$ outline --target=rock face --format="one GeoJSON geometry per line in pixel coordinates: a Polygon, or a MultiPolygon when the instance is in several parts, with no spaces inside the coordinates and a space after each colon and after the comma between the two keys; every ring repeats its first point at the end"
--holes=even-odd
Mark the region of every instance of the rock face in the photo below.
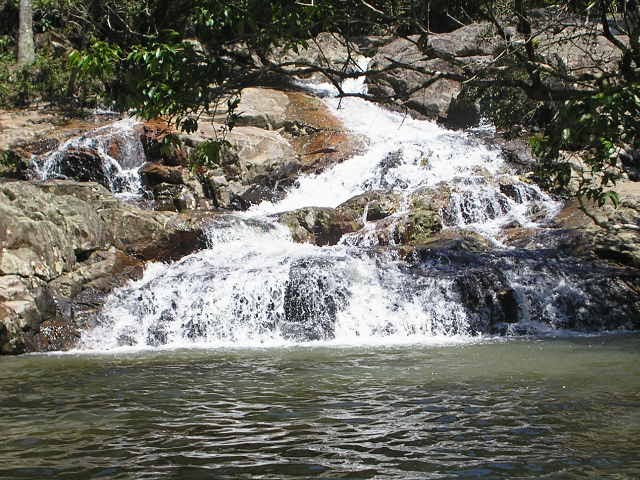
{"type": "Polygon", "coordinates": [[[278,327],[285,337],[299,341],[322,340],[334,338],[336,316],[339,311],[346,307],[349,293],[338,266],[333,263],[331,259],[315,258],[308,258],[295,262],[291,267],[285,293],[284,307],[285,318],[278,327]]]}
{"type": "Polygon", "coordinates": [[[175,259],[204,246],[205,238],[203,231],[207,216],[198,215],[187,216],[141,210],[118,201],[103,187],[95,183],[80,183],[68,181],[54,181],[41,184],[25,182],[0,182],[0,310],[0,350],[4,353],[16,353],[69,346],[86,319],[84,312],[99,305],[101,297],[113,287],[139,273],[142,261],[175,259]],[[55,338],[50,336],[48,332],[55,332],[55,338]]]}
{"type": "Polygon", "coordinates": [[[638,293],[640,278],[635,270],[582,258],[539,249],[495,252],[472,252],[447,247],[421,250],[414,260],[415,283],[408,289],[420,288],[422,278],[431,278],[435,273],[451,280],[448,296],[465,307],[467,314],[469,332],[499,335],[538,333],[541,326],[582,331],[597,331],[623,329],[638,329],[640,325],[640,297],[638,293]]]}
{"type": "MultiPolygon", "coordinates": [[[[422,117],[438,120],[453,128],[465,128],[477,125],[480,120],[479,107],[465,97],[461,80],[489,66],[503,52],[524,41],[514,27],[505,28],[506,40],[502,38],[490,23],[473,23],[447,33],[420,35],[392,39],[376,50],[370,68],[373,72],[369,79],[369,91],[372,95],[393,99],[422,117]]],[[[597,74],[598,65],[606,70],[614,70],[620,58],[620,51],[601,35],[594,37],[587,27],[569,23],[569,27],[556,32],[544,29],[542,34],[536,35],[536,53],[542,57],[546,63],[571,74],[597,74]]],[[[551,24],[556,19],[548,19],[551,24]]]]}
{"type": "Polygon", "coordinates": [[[105,165],[96,150],[89,148],[74,148],[66,151],[60,160],[59,175],[63,178],[71,179],[82,182],[95,182],[109,188],[110,184],[110,179],[115,173],[105,165]]]}
{"type": "MultiPolygon", "coordinates": [[[[377,70],[381,73],[374,73],[369,80],[369,90],[371,94],[383,97],[393,96],[404,99],[405,105],[423,117],[446,120],[450,104],[460,93],[462,88],[460,82],[445,78],[436,79],[436,72],[444,72],[454,74],[462,74],[461,69],[446,60],[424,53],[419,46],[420,40],[419,35],[394,40],[380,49],[374,57],[370,68],[375,72],[377,70]]],[[[451,45],[443,36],[436,43],[437,48],[445,48],[451,51],[456,51],[455,45],[451,45]]],[[[432,48],[432,54],[438,52],[432,48]]]]}
{"type": "MultiPolygon", "coordinates": [[[[356,65],[353,59],[358,52],[357,48],[354,44],[349,44],[341,35],[329,32],[323,32],[308,41],[306,48],[301,48],[296,51],[278,49],[271,54],[271,61],[275,63],[281,63],[298,62],[303,65],[311,65],[327,69],[338,71],[354,71],[356,65]]],[[[307,80],[326,81],[326,77],[319,73],[315,73],[306,77],[307,80]]]]}

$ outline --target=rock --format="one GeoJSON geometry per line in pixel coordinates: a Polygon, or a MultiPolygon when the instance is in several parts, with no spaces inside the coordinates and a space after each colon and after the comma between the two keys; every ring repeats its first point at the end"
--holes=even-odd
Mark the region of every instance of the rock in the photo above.
{"type": "Polygon", "coordinates": [[[568,329],[583,331],[608,331],[620,329],[636,329],[640,327],[640,277],[635,269],[620,268],[587,258],[583,258],[557,251],[531,250],[476,251],[444,248],[446,249],[421,250],[414,256],[416,280],[410,288],[421,285],[420,276],[430,279],[436,276],[444,280],[443,284],[448,285],[444,297],[464,307],[467,333],[500,334],[536,334],[549,328],[568,329]]]}
{"type": "Polygon", "coordinates": [[[401,196],[397,193],[381,191],[370,191],[352,198],[337,207],[337,211],[345,217],[352,218],[361,218],[369,222],[380,220],[389,216],[399,211],[401,200],[401,196]]]}
{"type": "Polygon", "coordinates": [[[493,26],[488,23],[472,23],[447,33],[435,34],[429,35],[427,41],[427,51],[436,58],[445,58],[488,56],[492,56],[502,43],[497,35],[493,26]]]}
{"type": "Polygon", "coordinates": [[[294,174],[299,170],[300,166],[297,156],[288,141],[276,133],[252,127],[239,127],[234,129],[229,133],[228,140],[233,146],[238,157],[241,170],[241,183],[246,184],[259,183],[265,185],[274,185],[276,181],[286,178],[294,174]]]}
{"type": "Polygon", "coordinates": [[[448,128],[455,129],[464,129],[474,127],[479,125],[481,120],[481,113],[479,105],[471,99],[466,97],[463,92],[450,101],[447,111],[446,119],[444,123],[448,128]]]}
{"type": "Polygon", "coordinates": [[[417,254],[421,258],[426,258],[436,252],[456,251],[469,252],[489,252],[493,246],[487,238],[473,231],[458,229],[445,229],[433,235],[424,243],[417,245],[415,249],[409,250],[409,252],[417,254]]]}
{"type": "Polygon", "coordinates": [[[115,173],[115,169],[110,165],[105,163],[97,150],[85,147],[79,148],[70,148],[60,153],[60,157],[57,162],[56,174],[63,178],[84,182],[95,182],[109,188],[111,184],[110,180],[115,173]]]}
{"type": "Polygon", "coordinates": [[[519,171],[526,172],[533,170],[535,167],[537,162],[535,158],[531,153],[531,149],[528,143],[521,139],[496,139],[497,146],[501,149],[506,160],[519,171]]]}
{"type": "MultiPolygon", "coordinates": [[[[219,165],[227,181],[237,181],[244,185],[259,184],[270,186],[274,186],[276,182],[295,174],[300,168],[300,163],[295,152],[287,140],[278,133],[254,127],[237,127],[228,133],[226,139],[231,145],[232,149],[224,149],[219,165]]],[[[189,146],[196,146],[208,139],[217,138],[219,134],[215,130],[221,126],[201,123],[197,134],[183,135],[183,139],[189,146]]]]}
{"type": "Polygon", "coordinates": [[[335,210],[330,208],[310,207],[304,208],[280,214],[278,220],[289,228],[292,234],[294,241],[302,243],[312,243],[320,246],[337,244],[344,234],[359,230],[363,225],[362,220],[362,216],[358,216],[352,212],[335,210]]]}
{"type": "Polygon", "coordinates": [[[185,185],[177,185],[166,183],[161,183],[153,187],[154,206],[156,210],[163,211],[176,211],[180,212],[197,209],[199,205],[199,200],[203,195],[197,196],[190,188],[185,185]]]}
{"type": "Polygon", "coordinates": [[[32,342],[29,333],[38,328],[43,318],[53,315],[55,308],[52,296],[46,287],[46,283],[42,280],[34,277],[24,277],[13,275],[1,275],[0,280],[0,354],[16,354],[30,351],[32,342]]]}
{"type": "Polygon", "coordinates": [[[336,316],[339,311],[346,307],[350,293],[348,289],[348,285],[340,268],[334,261],[328,258],[306,258],[294,262],[290,267],[289,278],[286,286],[284,303],[285,319],[277,326],[284,337],[298,341],[326,340],[334,337],[336,316]]]}
{"type": "MultiPolygon", "coordinates": [[[[547,63],[566,71],[569,76],[586,74],[598,75],[605,71],[615,71],[623,53],[602,35],[594,35],[593,27],[580,25],[566,27],[558,32],[543,30],[537,38],[538,42],[537,53],[546,59],[547,63]]],[[[618,38],[625,42],[625,37],[619,36],[618,38]]]]}
{"type": "Polygon", "coordinates": [[[428,35],[425,48],[421,49],[422,39],[419,35],[396,39],[379,49],[372,61],[371,70],[380,72],[371,74],[369,90],[371,94],[383,97],[391,97],[397,99],[420,116],[444,121],[450,128],[466,128],[479,125],[480,119],[479,107],[472,101],[461,95],[462,89],[461,83],[456,79],[436,77],[440,72],[462,76],[463,67],[468,70],[489,63],[493,53],[500,45],[489,24],[472,24],[448,33],[428,35]]]}
{"type": "MultiPolygon", "coordinates": [[[[353,71],[356,66],[354,58],[358,53],[356,46],[352,44],[347,47],[347,42],[340,34],[327,32],[319,33],[315,38],[308,41],[306,47],[302,48],[285,50],[281,49],[277,49],[271,53],[270,60],[275,63],[298,62],[339,71],[353,71]]],[[[315,73],[310,75],[305,76],[305,79],[315,81],[326,81],[326,77],[319,73],[315,73]]]]}
{"type": "Polygon", "coordinates": [[[412,245],[418,245],[428,243],[433,235],[441,231],[443,227],[443,222],[440,213],[449,200],[449,192],[445,189],[436,190],[427,188],[416,191],[412,195],[410,201],[410,209],[403,222],[398,226],[398,234],[401,239],[403,244],[412,245]]]}
{"type": "Polygon", "coordinates": [[[141,168],[140,173],[143,184],[152,190],[155,209],[162,211],[181,211],[192,210],[209,206],[204,197],[214,198],[214,192],[210,191],[211,186],[207,179],[212,173],[205,170],[199,179],[191,170],[181,166],[169,166],[156,163],[147,163],[141,168]]]}
{"type": "Polygon", "coordinates": [[[118,250],[113,255],[141,260],[167,260],[179,258],[206,245],[204,229],[211,215],[203,214],[182,215],[141,210],[121,202],[103,187],[95,183],[80,183],[68,181],[53,181],[41,183],[11,181],[0,183],[0,262],[0,321],[4,338],[0,348],[5,354],[36,350],[47,345],[59,345],[58,341],[41,336],[40,325],[47,320],[61,320],[53,315],[75,295],[79,284],[91,289],[103,285],[123,261],[112,258],[104,263],[95,260],[93,252],[118,250]]]}
{"type": "Polygon", "coordinates": [[[43,154],[54,149],[68,139],[115,120],[113,115],[99,115],[89,116],[81,120],[77,119],[69,119],[61,112],[57,113],[49,109],[34,107],[25,107],[18,110],[0,110],[0,150],[11,150],[18,149],[27,156],[43,154]]]}
{"type": "Polygon", "coordinates": [[[442,78],[432,81],[433,75],[414,70],[413,67],[428,72],[444,72],[457,74],[461,73],[459,68],[444,60],[437,58],[429,58],[427,54],[421,52],[418,46],[419,37],[415,36],[407,39],[401,38],[395,40],[381,48],[374,58],[370,68],[374,72],[369,78],[369,91],[372,95],[384,97],[392,97],[401,100],[403,104],[415,111],[421,116],[429,118],[446,119],[451,101],[461,93],[461,85],[458,81],[442,78]],[[401,65],[411,66],[406,69],[401,65]]]}
{"type": "Polygon", "coordinates": [[[152,163],[148,162],[143,165],[139,171],[141,179],[146,186],[152,187],[163,183],[177,185],[184,184],[183,172],[183,168],[178,166],[168,166],[157,163],[152,163]]]}
{"type": "Polygon", "coordinates": [[[342,124],[320,99],[300,92],[287,92],[290,101],[287,111],[287,122],[285,126],[285,132],[289,135],[291,145],[299,156],[302,166],[302,171],[318,173],[331,166],[346,160],[362,150],[365,141],[348,132],[342,124]]]}
{"type": "Polygon", "coordinates": [[[640,181],[640,149],[630,149],[620,154],[620,159],[628,176],[629,180],[636,182],[640,181]]]}
{"type": "Polygon", "coordinates": [[[147,162],[160,163],[171,166],[177,166],[179,165],[188,166],[189,160],[189,151],[181,146],[172,148],[167,148],[167,141],[171,135],[177,135],[175,128],[162,119],[155,119],[157,120],[148,121],[143,124],[140,132],[140,136],[147,162]]]}
{"type": "MultiPolygon", "coordinates": [[[[239,126],[250,126],[270,130],[276,130],[284,127],[287,121],[287,111],[289,104],[289,98],[287,94],[277,90],[265,88],[246,88],[241,91],[240,102],[235,112],[239,117],[236,123],[239,126]]],[[[225,121],[221,117],[220,121],[225,121]]]]}
{"type": "Polygon", "coordinates": [[[460,295],[463,303],[470,312],[472,321],[470,327],[471,333],[475,334],[482,333],[497,333],[497,329],[504,324],[517,323],[522,319],[523,314],[518,303],[517,295],[499,270],[479,268],[463,270],[456,278],[454,284],[460,295]]]}
{"type": "Polygon", "coordinates": [[[578,201],[570,201],[554,219],[552,225],[563,244],[567,244],[566,248],[578,251],[584,255],[604,259],[621,265],[640,268],[640,189],[635,182],[623,182],[616,185],[616,190],[620,194],[622,202],[619,208],[614,208],[610,205],[599,207],[585,200],[586,213],[581,207],[578,201]]]}

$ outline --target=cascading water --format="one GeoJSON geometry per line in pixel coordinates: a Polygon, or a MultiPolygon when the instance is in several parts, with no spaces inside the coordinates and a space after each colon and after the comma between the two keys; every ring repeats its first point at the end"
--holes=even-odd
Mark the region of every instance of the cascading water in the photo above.
{"type": "Polygon", "coordinates": [[[146,160],[144,149],[136,127],[139,123],[131,119],[124,119],[91,131],[82,137],[70,139],[54,151],[34,159],[33,164],[38,175],[43,180],[58,178],[73,178],[84,181],[88,180],[100,182],[119,197],[126,200],[136,200],[142,197],[143,189],[138,170],[146,160]]]}
{"type": "MultiPolygon", "coordinates": [[[[471,289],[455,267],[456,261],[440,261],[414,268],[389,253],[371,253],[372,242],[362,240],[368,228],[345,237],[337,246],[325,247],[294,243],[288,230],[277,222],[273,214],[308,206],[334,207],[356,195],[379,188],[402,195],[405,212],[411,195],[423,189],[448,188],[451,200],[443,216],[447,227],[474,229],[499,244],[499,232],[506,224],[531,226],[554,215],[559,205],[536,187],[524,183],[508,169],[499,153],[467,133],[447,131],[431,121],[421,121],[390,111],[359,98],[329,98],[325,100],[348,129],[369,139],[366,151],[318,175],[302,176],[282,201],[274,203],[264,202],[247,212],[219,217],[210,227],[208,248],[171,264],[150,264],[142,279],[112,293],[104,307],[97,327],[83,335],[82,348],[110,349],[122,346],[267,345],[306,341],[333,341],[341,344],[461,339],[486,330],[482,323],[488,316],[506,323],[526,318],[519,303],[528,302],[528,292],[503,287],[509,282],[503,273],[496,276],[500,288],[481,293],[482,300],[469,299],[471,289]],[[515,320],[493,311],[509,312],[509,305],[515,320]]],[[[364,78],[345,84],[345,90],[365,91],[364,78]]],[[[329,88],[315,85],[315,91],[329,88]]]]}

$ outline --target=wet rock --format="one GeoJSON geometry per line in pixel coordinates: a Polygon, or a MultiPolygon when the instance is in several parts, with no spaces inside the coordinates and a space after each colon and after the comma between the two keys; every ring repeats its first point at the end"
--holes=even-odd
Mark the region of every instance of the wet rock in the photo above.
{"type": "Polygon", "coordinates": [[[278,220],[289,228],[292,234],[294,241],[302,243],[311,243],[320,246],[337,244],[344,234],[359,230],[363,225],[361,216],[349,211],[340,211],[329,208],[313,207],[307,207],[278,215],[278,220]]]}
{"type": "Polygon", "coordinates": [[[428,258],[435,252],[445,252],[449,251],[458,252],[487,252],[491,250],[493,246],[487,238],[475,232],[469,230],[451,229],[447,229],[433,235],[426,243],[417,245],[415,249],[408,250],[408,252],[417,254],[419,258],[428,258]]]}
{"type": "Polygon", "coordinates": [[[348,200],[336,208],[339,213],[348,218],[361,218],[369,222],[380,220],[389,216],[395,213],[399,210],[401,201],[401,196],[395,193],[378,190],[364,193],[348,200]]]}
{"type": "Polygon", "coordinates": [[[291,265],[288,280],[286,287],[284,304],[285,318],[278,326],[284,337],[299,341],[326,340],[334,337],[336,316],[338,312],[347,306],[349,295],[347,285],[339,268],[331,259],[321,258],[309,258],[297,261],[291,265]]]}
{"type": "Polygon", "coordinates": [[[433,235],[441,231],[443,227],[442,217],[440,213],[449,200],[449,193],[446,188],[440,189],[425,188],[417,191],[411,195],[410,204],[410,209],[403,224],[399,227],[398,234],[401,239],[403,244],[412,245],[418,245],[428,243],[433,235]]]}
{"type": "Polygon", "coordinates": [[[496,333],[500,325],[511,323],[518,323],[521,319],[521,313],[516,294],[507,281],[499,271],[491,269],[479,269],[475,270],[465,270],[455,279],[454,286],[458,289],[462,302],[470,312],[470,328],[472,334],[485,333],[496,333]]]}
{"type": "Polygon", "coordinates": [[[617,267],[588,258],[546,250],[479,251],[443,249],[425,250],[414,257],[423,267],[421,271],[424,276],[443,275],[452,279],[452,290],[448,296],[465,307],[469,332],[475,333],[496,334],[515,334],[545,332],[550,328],[586,331],[630,330],[640,328],[640,277],[637,270],[617,267]]]}
{"type": "Polygon", "coordinates": [[[105,163],[97,150],[89,148],[70,148],[61,153],[61,157],[58,161],[58,167],[56,172],[60,177],[83,182],[96,182],[110,189],[110,179],[115,173],[113,167],[105,163]]]}

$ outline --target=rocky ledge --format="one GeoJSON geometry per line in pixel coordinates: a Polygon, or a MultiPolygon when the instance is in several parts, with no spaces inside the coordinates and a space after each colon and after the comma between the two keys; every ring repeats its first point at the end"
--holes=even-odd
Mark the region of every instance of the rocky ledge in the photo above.
{"type": "Polygon", "coordinates": [[[98,309],[105,295],[124,282],[141,274],[145,261],[177,259],[206,244],[205,226],[212,213],[175,213],[147,211],[122,203],[100,184],[63,181],[37,183],[22,181],[1,181],[0,186],[0,314],[0,353],[15,353],[67,349],[77,341],[80,330],[90,326],[93,312],[98,309]]]}

